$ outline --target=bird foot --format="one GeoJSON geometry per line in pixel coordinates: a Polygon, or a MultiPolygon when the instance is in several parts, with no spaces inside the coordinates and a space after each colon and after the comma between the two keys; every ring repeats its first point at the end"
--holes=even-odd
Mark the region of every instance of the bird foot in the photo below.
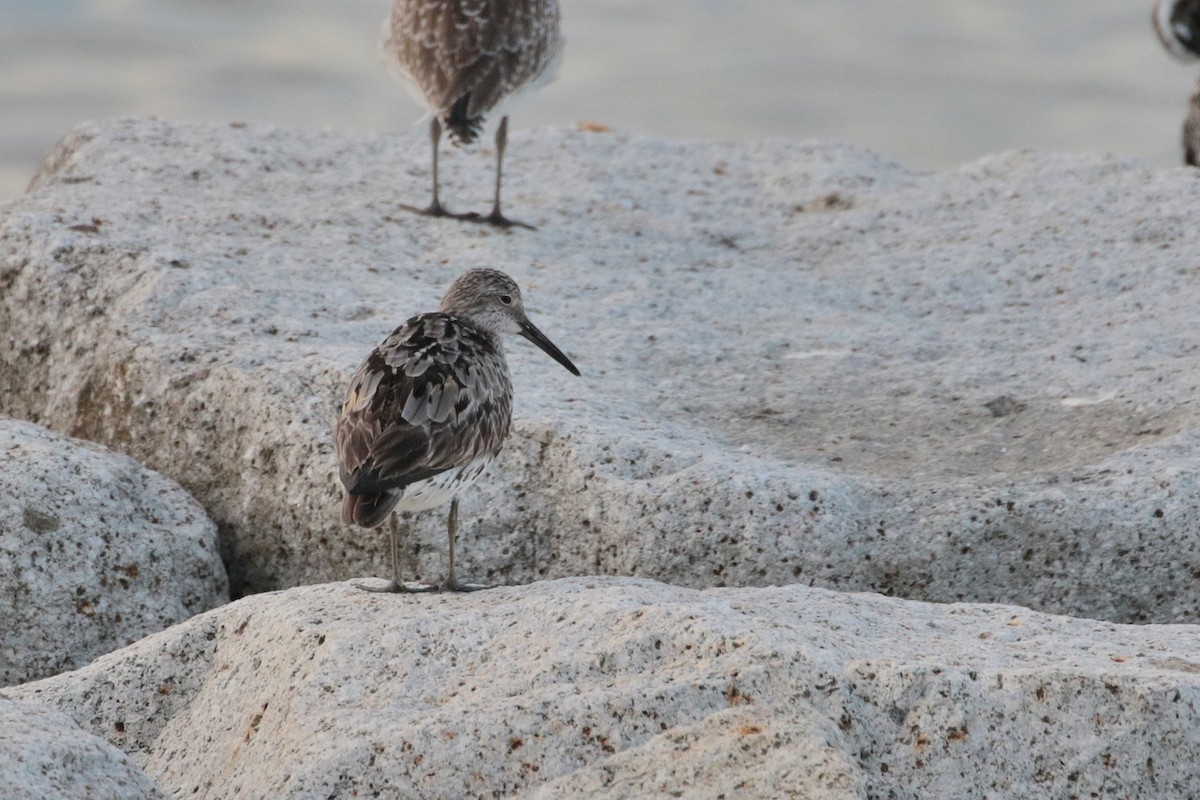
{"type": "Polygon", "coordinates": [[[536,227],[520,221],[510,219],[506,217],[497,209],[493,209],[489,215],[480,220],[496,227],[503,228],[519,227],[531,231],[537,231],[536,227]]]}
{"type": "Polygon", "coordinates": [[[426,593],[436,591],[442,587],[426,584],[397,582],[393,580],[388,580],[382,583],[367,584],[359,582],[352,585],[361,590],[372,593],[426,593]]]}
{"type": "Polygon", "coordinates": [[[424,216],[439,218],[449,218],[461,221],[491,225],[495,227],[505,229],[517,227],[536,232],[536,227],[520,221],[511,220],[495,209],[489,214],[485,216],[475,212],[464,212],[458,213],[449,211],[439,204],[433,204],[425,208],[401,204],[400,209],[424,216]]]}
{"type": "Polygon", "coordinates": [[[470,592],[486,590],[495,588],[495,586],[468,582],[461,582],[455,579],[447,579],[440,584],[439,589],[443,591],[462,592],[470,592]]]}

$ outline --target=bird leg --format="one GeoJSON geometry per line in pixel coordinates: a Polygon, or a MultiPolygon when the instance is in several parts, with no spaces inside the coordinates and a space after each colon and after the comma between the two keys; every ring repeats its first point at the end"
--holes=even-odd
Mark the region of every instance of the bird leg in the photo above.
{"type": "Polygon", "coordinates": [[[432,146],[432,197],[430,205],[425,208],[421,208],[401,203],[401,209],[426,216],[435,217],[446,217],[469,221],[482,221],[480,215],[474,212],[461,213],[453,213],[445,209],[440,202],[439,193],[439,154],[442,126],[436,115],[431,119],[430,130],[430,138],[432,146]]]}
{"type": "Polygon", "coordinates": [[[364,591],[375,593],[419,593],[435,591],[438,587],[424,584],[407,584],[400,580],[399,559],[399,543],[398,514],[393,514],[391,518],[391,528],[390,535],[391,543],[392,579],[382,587],[359,584],[355,586],[364,591]]]}
{"type": "Polygon", "coordinates": [[[494,201],[491,213],[485,219],[487,223],[500,227],[520,227],[529,230],[537,230],[533,226],[514,220],[507,219],[501,212],[501,192],[502,164],[507,141],[508,116],[503,116],[499,124],[495,135],[496,155],[496,171],[494,201]]]}
{"type": "Polygon", "coordinates": [[[442,131],[441,125],[436,115],[431,118],[430,134],[432,149],[432,200],[427,212],[432,215],[440,215],[446,213],[439,200],[439,176],[438,172],[440,140],[442,131]]]}
{"type": "Polygon", "coordinates": [[[503,156],[507,140],[507,117],[503,117],[496,134],[497,159],[494,204],[491,212],[487,217],[475,212],[454,213],[447,210],[441,203],[439,197],[439,154],[442,126],[436,115],[431,119],[430,134],[432,149],[432,197],[430,205],[426,209],[404,204],[399,206],[404,210],[425,216],[450,218],[470,222],[484,223],[503,228],[519,227],[531,230],[536,230],[533,226],[504,217],[500,210],[501,179],[503,156]]]}
{"type": "Polygon", "coordinates": [[[451,506],[448,521],[449,552],[448,561],[448,576],[439,587],[445,591],[469,592],[493,588],[487,585],[471,583],[461,583],[455,579],[454,571],[458,510],[458,500],[456,496],[451,502],[451,506]]]}
{"type": "Polygon", "coordinates": [[[431,119],[430,136],[432,147],[432,199],[430,205],[423,209],[413,206],[402,204],[401,208],[411,212],[433,217],[454,216],[445,210],[439,200],[439,184],[438,173],[439,149],[442,127],[436,115],[431,119]]]}

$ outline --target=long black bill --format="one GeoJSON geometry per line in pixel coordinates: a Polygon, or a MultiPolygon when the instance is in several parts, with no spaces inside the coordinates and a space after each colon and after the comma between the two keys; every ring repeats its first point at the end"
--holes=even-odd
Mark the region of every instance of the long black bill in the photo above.
{"type": "Polygon", "coordinates": [[[567,356],[560,351],[535,325],[525,319],[520,326],[520,335],[532,342],[561,365],[576,376],[580,376],[580,372],[567,356]]]}

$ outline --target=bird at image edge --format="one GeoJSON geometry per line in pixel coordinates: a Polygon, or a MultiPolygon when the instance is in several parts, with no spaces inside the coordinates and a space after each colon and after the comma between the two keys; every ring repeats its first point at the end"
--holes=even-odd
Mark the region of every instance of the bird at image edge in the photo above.
{"type": "MultiPolygon", "coordinates": [[[[1165,49],[1178,60],[1185,63],[1200,61],[1200,0],[1161,0],[1153,7],[1152,18],[1155,30],[1165,49]]],[[[1200,81],[1190,96],[1182,134],[1185,165],[1200,166],[1200,81]]]]}
{"type": "Polygon", "coordinates": [[[506,218],[501,211],[502,166],[507,140],[507,115],[502,116],[495,133],[496,169],[493,206],[489,215],[449,212],[440,202],[438,179],[438,154],[443,129],[455,144],[472,144],[483,131],[486,115],[555,78],[561,54],[558,0],[394,0],[390,18],[385,22],[382,47],[388,65],[406,81],[412,94],[433,112],[429,130],[432,144],[432,201],[426,209],[403,205],[406,210],[437,217],[449,217],[507,227],[515,225],[532,230],[532,226],[506,218]]]}

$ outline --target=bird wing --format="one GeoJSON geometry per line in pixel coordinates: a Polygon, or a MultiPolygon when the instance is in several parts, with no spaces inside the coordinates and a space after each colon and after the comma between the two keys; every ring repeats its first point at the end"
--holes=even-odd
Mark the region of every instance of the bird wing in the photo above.
{"type": "Polygon", "coordinates": [[[446,115],[462,97],[470,95],[466,110],[468,118],[480,117],[516,88],[534,80],[554,62],[559,16],[557,0],[395,0],[384,49],[400,69],[412,77],[438,115],[446,115]]]}
{"type": "Polygon", "coordinates": [[[351,494],[364,494],[400,488],[498,451],[508,432],[511,418],[511,385],[504,359],[491,339],[462,321],[440,313],[417,315],[397,329],[366,358],[351,380],[335,432],[341,482],[351,494]]]}
{"type": "Polygon", "coordinates": [[[1172,31],[1182,46],[1189,50],[1193,58],[1200,53],[1200,3],[1194,2],[1175,2],[1171,12],[1171,23],[1172,31]]]}

